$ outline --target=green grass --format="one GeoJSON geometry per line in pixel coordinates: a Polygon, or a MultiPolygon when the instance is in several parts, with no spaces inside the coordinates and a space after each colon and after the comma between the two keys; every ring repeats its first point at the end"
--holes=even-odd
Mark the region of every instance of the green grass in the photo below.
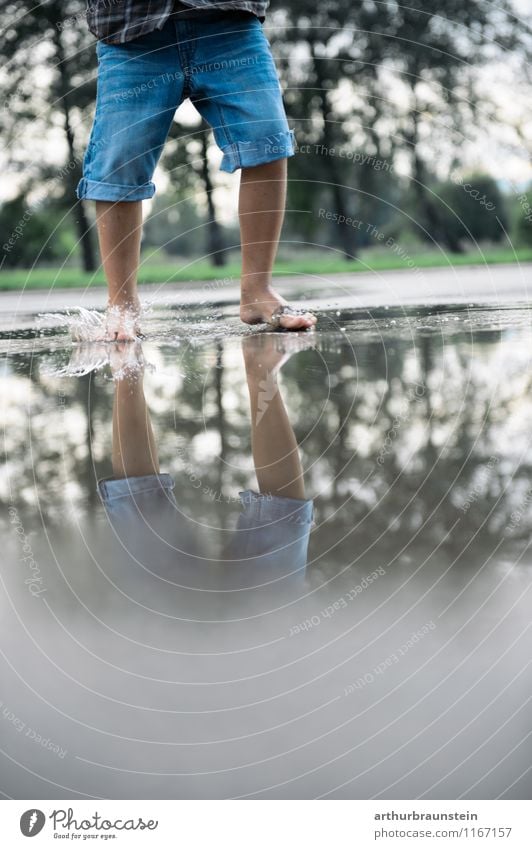
{"type": "MultiPolygon", "coordinates": [[[[532,262],[532,249],[523,249],[516,251],[504,249],[488,249],[482,253],[448,254],[441,252],[412,253],[402,258],[390,252],[380,252],[370,249],[361,252],[360,260],[345,261],[335,256],[306,254],[299,257],[277,261],[274,273],[281,275],[330,275],[338,273],[356,273],[370,270],[381,271],[389,270],[476,265],[532,262]]],[[[143,284],[182,283],[192,284],[204,281],[239,281],[240,263],[231,262],[221,268],[215,268],[203,261],[199,262],[178,260],[174,263],[156,263],[151,258],[141,265],[138,281],[143,284]]],[[[106,285],[102,271],[91,276],[76,268],[60,269],[48,268],[37,268],[32,270],[14,269],[0,272],[0,290],[42,289],[57,288],[81,288],[106,285]]]]}

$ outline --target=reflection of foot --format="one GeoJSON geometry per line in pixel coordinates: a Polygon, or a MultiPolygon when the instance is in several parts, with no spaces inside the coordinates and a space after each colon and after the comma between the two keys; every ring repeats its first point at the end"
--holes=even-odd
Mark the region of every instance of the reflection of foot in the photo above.
{"type": "Polygon", "coordinates": [[[118,342],[114,345],[110,346],[109,357],[109,361],[114,381],[123,380],[141,376],[146,365],[141,343],[138,340],[133,342],[118,342]]]}
{"type": "Polygon", "coordinates": [[[100,371],[108,365],[109,361],[109,347],[105,342],[82,342],[72,348],[70,359],[68,365],[51,370],[53,375],[59,377],[81,377],[95,371],[100,371]]]}
{"type": "Polygon", "coordinates": [[[264,379],[266,375],[275,376],[293,354],[312,348],[315,344],[311,336],[304,334],[278,336],[271,334],[254,334],[242,338],[242,347],[248,379],[257,378],[264,379]]]}
{"type": "Polygon", "coordinates": [[[80,377],[95,371],[101,371],[109,365],[114,380],[119,380],[142,374],[147,366],[140,341],[116,343],[111,345],[106,342],[97,342],[93,341],[81,343],[73,347],[68,365],[58,368],[54,368],[46,372],[58,377],[80,377]]]}
{"type": "Polygon", "coordinates": [[[240,317],[243,322],[249,324],[265,323],[277,330],[287,330],[294,331],[311,329],[315,326],[317,319],[311,312],[291,308],[285,300],[279,296],[271,286],[255,289],[251,287],[243,287],[241,297],[240,317]]]}
{"type": "Polygon", "coordinates": [[[107,307],[105,333],[105,340],[115,342],[132,342],[140,337],[140,314],[141,310],[139,301],[136,299],[132,301],[127,301],[122,304],[114,303],[109,303],[107,307]]]}

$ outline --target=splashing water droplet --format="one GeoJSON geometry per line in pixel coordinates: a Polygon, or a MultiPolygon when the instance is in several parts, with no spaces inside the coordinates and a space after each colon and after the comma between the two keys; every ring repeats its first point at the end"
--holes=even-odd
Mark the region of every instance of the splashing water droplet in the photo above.
{"type": "Polygon", "coordinates": [[[47,313],[39,315],[38,320],[39,328],[56,327],[60,326],[65,327],[69,330],[73,342],[84,342],[103,341],[105,332],[105,314],[95,310],[90,310],[83,307],[76,307],[74,311],[67,310],[65,313],[47,313]]]}
{"type": "MultiPolygon", "coordinates": [[[[109,341],[114,341],[115,336],[127,337],[127,340],[133,341],[138,338],[140,317],[151,310],[151,305],[142,304],[140,309],[114,306],[110,307],[104,312],[79,306],[61,313],[46,313],[38,315],[38,327],[42,330],[48,327],[64,327],[69,330],[73,344],[99,343],[109,341]]],[[[119,341],[127,341],[124,337],[119,341]]]]}

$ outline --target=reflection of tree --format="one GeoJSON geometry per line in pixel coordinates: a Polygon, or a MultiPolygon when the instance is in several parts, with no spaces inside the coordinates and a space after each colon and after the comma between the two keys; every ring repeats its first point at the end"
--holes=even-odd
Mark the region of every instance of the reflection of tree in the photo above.
{"type": "MultiPolygon", "coordinates": [[[[83,510],[94,505],[96,498],[94,482],[105,466],[92,451],[94,434],[101,426],[103,410],[107,410],[106,387],[99,387],[99,392],[93,393],[91,375],[65,381],[40,374],[37,357],[31,360],[19,354],[10,359],[11,372],[3,379],[11,383],[12,402],[4,411],[6,426],[4,445],[7,462],[6,467],[16,505],[22,507],[26,505],[37,506],[44,516],[61,521],[68,509],[83,510]]],[[[2,498],[7,498],[7,489],[2,489],[2,498]]]]}
{"type": "Polygon", "coordinates": [[[223,490],[224,470],[227,453],[227,444],[226,421],[224,413],[223,396],[223,374],[224,370],[223,359],[223,346],[219,341],[216,346],[216,365],[214,371],[214,381],[216,397],[216,419],[220,442],[219,452],[217,466],[217,487],[219,493],[223,490]]]}
{"type": "MultiPolygon", "coordinates": [[[[281,378],[289,412],[302,453],[307,492],[316,497],[317,525],[327,520],[314,541],[318,551],[334,546],[335,557],[352,560],[368,542],[379,540],[380,557],[407,544],[421,528],[423,543],[430,549],[445,540],[446,551],[459,551],[477,530],[474,546],[493,545],[508,525],[507,537],[526,539],[532,528],[531,470],[527,458],[532,376],[519,362],[505,363],[504,382],[498,380],[498,361],[505,349],[499,332],[452,337],[454,344],[442,344],[442,336],[419,335],[416,340],[357,338],[356,361],[349,346],[324,340],[318,355],[314,349],[298,353],[286,364],[281,378]]],[[[190,347],[176,364],[174,348],[162,349],[162,372],[145,375],[146,395],[156,429],[162,469],[173,473],[180,501],[197,520],[225,525],[230,512],[236,510],[236,494],[254,482],[250,452],[248,404],[240,359],[234,356],[233,342],[190,347]]],[[[36,362],[19,355],[12,358],[5,411],[7,460],[17,503],[34,505],[37,491],[40,508],[47,520],[60,522],[71,505],[81,512],[94,509],[96,478],[108,473],[112,384],[101,377],[61,380],[41,374],[36,362]],[[26,419],[16,411],[28,407],[26,419]]]]}

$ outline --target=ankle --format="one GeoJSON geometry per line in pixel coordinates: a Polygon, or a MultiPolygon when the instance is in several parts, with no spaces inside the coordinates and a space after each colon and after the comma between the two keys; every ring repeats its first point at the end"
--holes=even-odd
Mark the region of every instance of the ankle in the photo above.
{"type": "Polygon", "coordinates": [[[115,308],[127,310],[138,310],[140,307],[139,295],[135,292],[130,293],[120,292],[118,293],[109,294],[107,304],[108,308],[115,308]]]}
{"type": "Polygon", "coordinates": [[[257,272],[242,273],[241,284],[241,288],[242,292],[257,292],[266,291],[272,288],[272,280],[271,273],[257,272]]]}

